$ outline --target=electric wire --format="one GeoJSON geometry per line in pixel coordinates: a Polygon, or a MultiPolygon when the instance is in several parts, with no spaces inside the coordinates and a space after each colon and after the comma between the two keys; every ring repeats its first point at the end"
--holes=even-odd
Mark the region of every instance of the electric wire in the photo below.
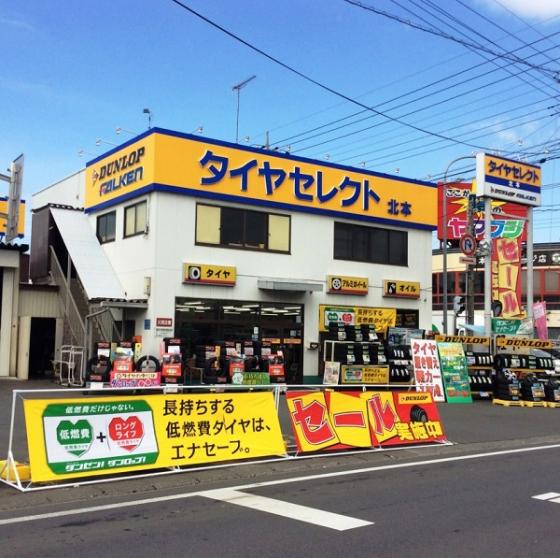
{"type": "MultiPolygon", "coordinates": [[[[484,35],[471,26],[465,23],[452,14],[437,5],[431,0],[419,0],[426,6],[428,6],[452,21],[465,28],[471,34],[477,35],[499,49],[504,50],[493,40],[484,35]]],[[[514,73],[510,68],[501,65],[501,61],[495,60],[492,64],[523,81],[528,85],[541,93],[546,94],[534,82],[526,80],[523,76],[514,73]]],[[[429,13],[439,21],[450,26],[454,30],[463,36],[468,37],[470,36],[456,27],[447,23],[438,16],[429,13]]],[[[554,95],[556,91],[549,83],[544,81],[540,76],[532,76],[546,87],[551,89],[554,95]]],[[[487,60],[488,56],[484,53],[482,53],[473,48],[467,47],[473,52],[487,60]]],[[[424,9],[414,0],[407,0],[421,9],[424,9]]],[[[392,0],[393,3],[397,3],[396,0],[392,0]]],[[[541,54],[538,50],[536,54],[541,54]]],[[[481,45],[480,42],[475,44],[481,45]]]]}
{"type": "Polygon", "coordinates": [[[428,28],[394,14],[389,13],[357,0],[343,0],[344,2],[367,11],[377,14],[421,31],[441,37],[465,46],[481,50],[489,54],[512,61],[516,63],[528,66],[545,74],[557,82],[558,79],[558,71],[547,67],[541,64],[532,64],[520,58],[506,54],[501,54],[487,47],[463,40],[436,29],[428,28]]]}
{"type": "Polygon", "coordinates": [[[292,73],[328,92],[387,119],[394,122],[415,130],[421,133],[449,141],[450,142],[465,145],[479,149],[489,149],[486,147],[473,144],[467,144],[449,137],[442,136],[389,115],[372,107],[368,106],[353,98],[307,75],[257,47],[191,8],[179,0],[170,0],[175,4],[204,21],[213,27],[217,29],[278,65],[292,73]]]}
{"type": "MultiPolygon", "coordinates": [[[[471,66],[463,70],[458,71],[408,92],[401,94],[375,105],[375,108],[381,108],[396,101],[434,86],[482,67],[491,62],[491,61],[481,62],[471,66]]],[[[358,116],[367,112],[366,110],[361,110],[321,125],[290,136],[285,137],[272,143],[273,146],[288,144],[292,146],[306,140],[292,141],[303,135],[310,134],[315,131],[321,130],[329,126],[346,120],[354,116],[358,116]]],[[[470,83],[474,80],[494,73],[494,70],[491,69],[475,76],[470,76],[456,83],[447,86],[396,106],[387,110],[391,110],[404,106],[425,98],[429,98],[436,94],[444,92],[466,83],[470,83]]],[[[500,83],[505,81],[510,78],[498,78],[490,84],[500,83]]],[[[359,122],[376,117],[373,115],[369,115],[366,117],[355,122],[359,122]]],[[[545,40],[545,38],[541,38],[534,41],[530,44],[536,44],[545,40]]],[[[551,34],[546,37],[547,38],[559,35],[560,31],[551,34]]],[[[315,134],[306,139],[317,137],[323,134],[315,134]]],[[[554,46],[548,48],[546,52],[558,48],[554,46]]],[[[514,50],[521,50],[526,47],[520,47],[514,50]]],[[[333,128],[333,130],[341,129],[342,127],[333,128]]],[[[474,88],[474,92],[481,88],[474,88]]],[[[528,72],[527,68],[522,72],[528,72]]],[[[529,58],[535,56],[533,53],[529,58]]]]}

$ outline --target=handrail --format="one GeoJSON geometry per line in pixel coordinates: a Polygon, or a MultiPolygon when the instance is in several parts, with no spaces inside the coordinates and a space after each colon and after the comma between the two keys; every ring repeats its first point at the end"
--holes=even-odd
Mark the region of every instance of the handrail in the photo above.
{"type": "Polygon", "coordinates": [[[59,288],[59,303],[67,319],[71,334],[74,340],[77,344],[81,344],[85,334],[85,325],[78,309],[75,301],[71,293],[64,273],[60,263],[52,246],[50,246],[50,258],[51,262],[50,269],[54,282],[59,288]]]}

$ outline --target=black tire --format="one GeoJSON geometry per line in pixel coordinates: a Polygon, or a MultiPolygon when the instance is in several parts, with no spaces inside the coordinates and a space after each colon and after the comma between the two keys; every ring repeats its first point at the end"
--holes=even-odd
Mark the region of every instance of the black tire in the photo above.
{"type": "Polygon", "coordinates": [[[425,410],[418,406],[416,405],[412,407],[410,414],[410,418],[411,422],[421,422],[425,423],[429,420],[428,416],[425,410]]]}
{"type": "Polygon", "coordinates": [[[148,371],[158,372],[161,370],[160,363],[158,359],[152,355],[144,355],[137,361],[135,367],[137,372],[148,371]]]}

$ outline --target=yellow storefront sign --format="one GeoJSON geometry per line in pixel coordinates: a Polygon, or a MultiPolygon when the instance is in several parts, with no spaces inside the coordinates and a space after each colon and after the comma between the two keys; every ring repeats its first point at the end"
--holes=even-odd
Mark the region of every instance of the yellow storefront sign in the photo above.
{"type": "Polygon", "coordinates": [[[407,179],[319,161],[252,148],[160,129],[153,129],[129,144],[92,161],[87,165],[85,207],[87,211],[99,210],[122,200],[151,191],[166,191],[198,197],[357,219],[433,231],[437,223],[437,189],[433,183],[407,179]]]}
{"type": "Polygon", "coordinates": [[[327,275],[327,292],[330,294],[341,294],[362,295],[366,295],[368,292],[368,278],[360,277],[354,277],[338,275],[327,275]]]}
{"type": "MultiPolygon", "coordinates": [[[[7,218],[2,216],[2,214],[7,215],[8,211],[8,199],[5,197],[0,197],[0,237],[6,233],[7,222],[7,218]]],[[[25,202],[20,200],[18,216],[17,231],[19,236],[23,236],[25,229],[25,202]]]]}
{"type": "Polygon", "coordinates": [[[132,471],[219,462],[285,454],[285,448],[272,393],[258,393],[170,395],[153,395],[141,397],[70,400],[24,400],[24,407],[32,481],[39,482],[93,475],[103,475],[132,471]]]}
{"type": "Polygon", "coordinates": [[[553,342],[550,340],[530,339],[514,337],[496,337],[496,343],[497,347],[504,348],[530,348],[549,349],[553,348],[553,342]]]}
{"type": "Polygon", "coordinates": [[[539,166],[528,164],[520,161],[516,161],[490,154],[485,154],[485,175],[488,177],[493,177],[511,182],[517,182],[540,188],[541,186],[541,174],[539,166]]]}
{"type": "Polygon", "coordinates": [[[406,298],[411,298],[418,299],[420,296],[420,283],[418,282],[403,281],[397,280],[383,280],[383,297],[406,298]]]}
{"type": "Polygon", "coordinates": [[[192,284],[204,284],[218,286],[234,286],[236,282],[236,267],[230,266],[217,265],[193,263],[188,262],[183,264],[183,283],[192,284]]]}
{"type": "Polygon", "coordinates": [[[373,325],[377,332],[383,332],[389,327],[395,327],[396,319],[396,308],[361,307],[363,306],[344,307],[327,305],[319,305],[319,327],[320,331],[328,331],[328,324],[333,322],[346,325],[373,325]]]}
{"type": "Polygon", "coordinates": [[[450,343],[475,344],[489,345],[490,341],[490,337],[478,336],[465,336],[447,335],[439,334],[435,336],[435,341],[439,342],[450,343]]]}

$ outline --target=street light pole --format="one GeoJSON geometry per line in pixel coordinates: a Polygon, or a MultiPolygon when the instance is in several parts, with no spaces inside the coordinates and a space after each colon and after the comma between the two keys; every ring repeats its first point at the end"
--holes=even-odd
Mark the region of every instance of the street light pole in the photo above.
{"type": "Polygon", "coordinates": [[[244,87],[251,81],[257,77],[254,75],[245,80],[233,86],[232,90],[237,92],[237,101],[236,124],[236,143],[238,143],[239,129],[239,120],[240,98],[240,90],[244,87]]]}
{"type": "Polygon", "coordinates": [[[448,239],[447,230],[447,177],[450,167],[457,162],[462,160],[475,158],[475,156],[471,155],[456,158],[449,163],[445,171],[442,187],[442,256],[443,260],[442,265],[442,278],[443,300],[443,324],[444,334],[448,334],[448,321],[447,317],[448,303],[448,291],[447,268],[447,243],[448,239]]]}

